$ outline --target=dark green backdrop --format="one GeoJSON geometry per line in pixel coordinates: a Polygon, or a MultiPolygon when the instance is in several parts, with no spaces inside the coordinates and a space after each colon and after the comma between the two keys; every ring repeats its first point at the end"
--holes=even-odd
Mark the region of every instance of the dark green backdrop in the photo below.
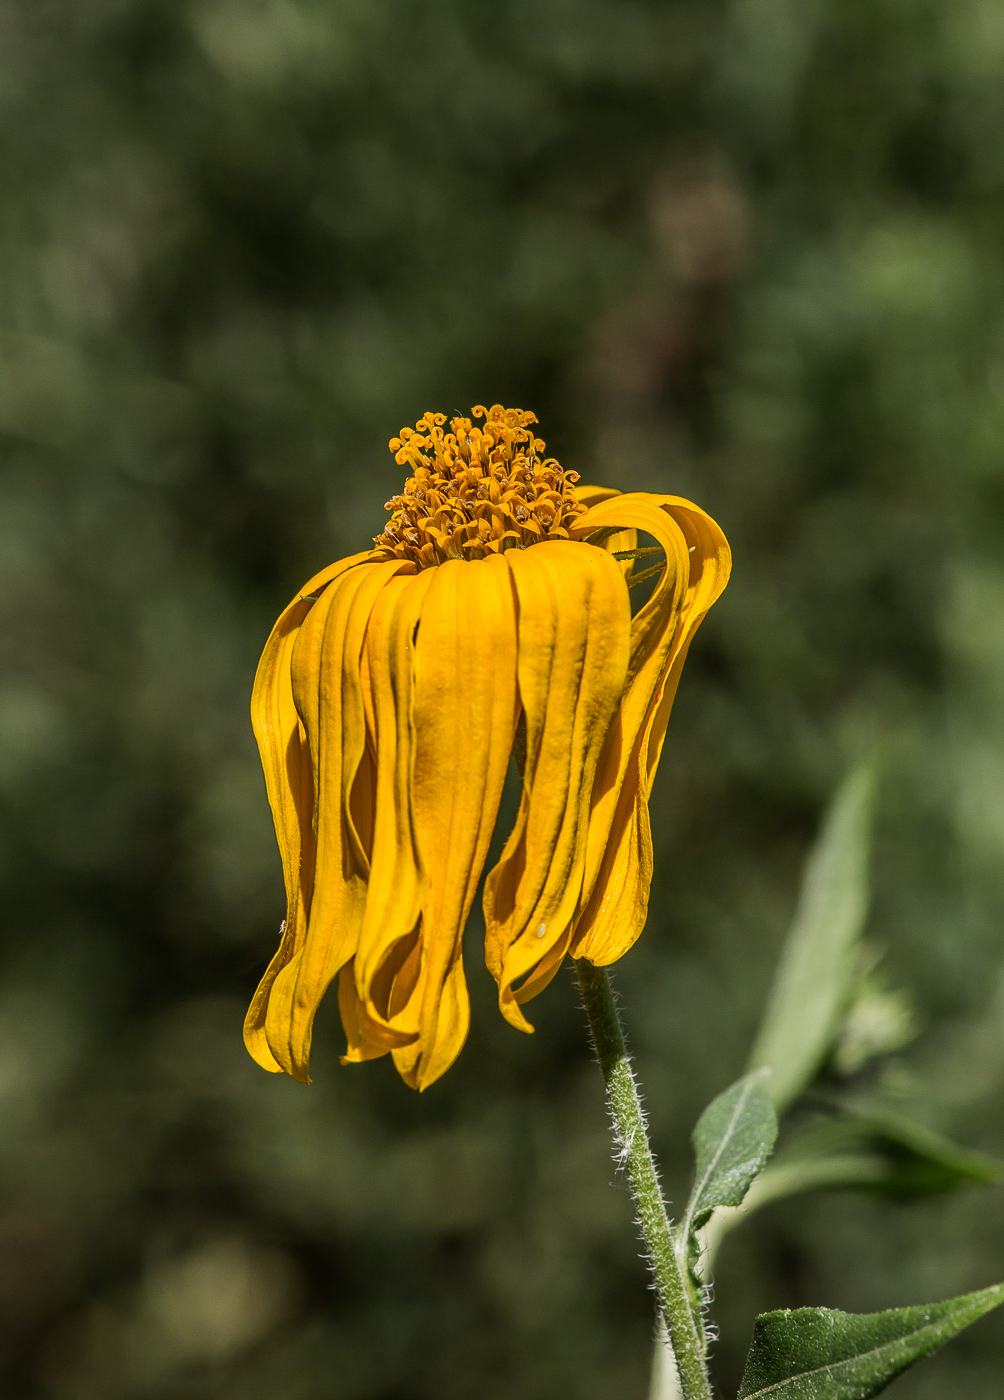
{"type": "MultiPolygon", "coordinates": [[[[386,439],[424,411],[503,401],[535,409],[551,451],[590,481],[690,495],[719,519],[735,549],[733,582],[691,651],[653,801],[658,867],[649,928],[618,974],[671,1197],[686,1190],[688,1131],[704,1102],[740,1072],[822,805],[849,763],[877,742],[884,764],[871,935],[918,1006],[922,1035],[885,1073],[884,1093],[967,1144],[1004,1155],[1004,9],[997,0],[37,0],[0,3],[0,608],[0,861],[5,929],[0,974],[0,1369],[6,1394],[25,1400],[644,1400],[652,1309],[624,1185],[614,1180],[599,1082],[570,975],[532,1005],[537,1035],[524,1039],[501,1022],[471,928],[475,1030],[458,1066],[422,1098],[401,1085],[388,1060],[343,1070],[333,1004],[321,1016],[311,1089],[260,1072],[241,1047],[240,1021],[283,917],[281,876],[246,709],[254,665],[275,614],[309,574],[369,541],[400,478],[386,439]]],[[[985,1188],[907,1208],[834,1194],[771,1210],[725,1246],[718,1271],[718,1380],[734,1394],[754,1312],[803,1302],[864,1310],[946,1296],[1004,1278],[1004,1193],[985,1188]]],[[[894,1387],[898,1400],[990,1400],[1000,1394],[1004,1325],[992,1317],[894,1387]]]]}

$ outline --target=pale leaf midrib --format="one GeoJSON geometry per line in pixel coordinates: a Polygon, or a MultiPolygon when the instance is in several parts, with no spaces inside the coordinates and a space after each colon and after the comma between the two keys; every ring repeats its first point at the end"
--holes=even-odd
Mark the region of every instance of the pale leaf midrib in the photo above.
{"type": "Polygon", "coordinates": [[[683,1224],[682,1236],[685,1241],[688,1237],[692,1226],[692,1221],[704,1190],[724,1152],[737,1121],[753,1088],[752,1082],[745,1085],[716,1150],[700,1182],[695,1184],[691,1197],[691,1203],[688,1207],[683,1224]]]}
{"type": "Polygon", "coordinates": [[[841,1367],[848,1367],[855,1363],[894,1349],[904,1343],[938,1329],[939,1323],[930,1323],[898,1338],[841,1360],[801,1372],[772,1383],[768,1386],[742,1396],[740,1400],[760,1400],[764,1397],[781,1394],[784,1388],[797,1381],[830,1374],[839,1379],[837,1373],[841,1367]]]}

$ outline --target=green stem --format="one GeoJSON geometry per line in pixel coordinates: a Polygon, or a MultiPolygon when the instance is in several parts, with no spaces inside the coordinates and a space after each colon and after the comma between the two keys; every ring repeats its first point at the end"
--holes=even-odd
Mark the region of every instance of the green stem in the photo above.
{"type": "Polygon", "coordinates": [[[673,1246],[671,1230],[647,1134],[645,1118],[627,1051],[621,1022],[606,972],[583,959],[577,962],[578,977],[598,1059],[607,1090],[617,1146],[617,1160],[624,1165],[636,1206],[660,1305],[673,1349],[685,1400],[712,1400],[705,1360],[706,1345],[689,1300],[687,1282],[673,1246]]]}

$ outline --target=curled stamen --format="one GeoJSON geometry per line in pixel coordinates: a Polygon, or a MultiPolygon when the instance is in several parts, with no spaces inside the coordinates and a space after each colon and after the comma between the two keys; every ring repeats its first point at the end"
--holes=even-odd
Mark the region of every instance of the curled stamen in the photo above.
{"type": "Polygon", "coordinates": [[[523,548],[545,540],[567,539],[572,522],[586,509],[576,499],[572,488],[579,474],[565,471],[554,458],[543,459],[545,443],[528,431],[537,418],[531,413],[494,404],[489,410],[478,404],[472,411],[472,419],[485,419],[483,429],[467,418],[453,417],[448,434],[443,432],[444,415],[430,413],[389,441],[390,448],[400,465],[410,465],[413,475],[385,507],[392,517],[374,543],[386,556],[412,560],[421,568],[441,561],[441,556],[458,557],[470,544],[464,534],[470,522],[491,515],[491,529],[480,531],[478,548],[497,553],[512,547],[523,548]]]}

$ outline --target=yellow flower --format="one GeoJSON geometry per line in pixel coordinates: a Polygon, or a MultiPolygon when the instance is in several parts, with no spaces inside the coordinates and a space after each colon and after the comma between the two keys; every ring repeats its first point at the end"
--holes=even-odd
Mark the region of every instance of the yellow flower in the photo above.
{"type": "Polygon", "coordinates": [[[504,1016],[520,1030],[532,1030],[520,1007],[552,979],[567,953],[606,966],[630,948],[645,922],[652,867],[648,799],[684,657],[695,630],[727,582],[731,555],[721,530],[703,511],[681,498],[578,487],[533,434],[534,414],[497,405],[451,421],[431,412],[389,444],[398,462],[413,471],[374,547],[317,573],[279,617],[259,664],[251,705],[285,876],[288,909],[280,946],[254,997],[244,1028],[248,1050],[261,1066],[306,1081],[313,1021],[319,1002],[335,976],[348,1050],[343,1063],[391,1053],[405,1082],[422,1090],[445,1072],[463,1046],[470,1019],[460,942],[484,864],[519,723],[524,782],[516,824],[485,887],[486,955],[504,1016]],[[657,566],[636,570],[638,531],[656,540],[657,566]],[[629,586],[655,576],[652,594],[632,618],[629,586]]]}

